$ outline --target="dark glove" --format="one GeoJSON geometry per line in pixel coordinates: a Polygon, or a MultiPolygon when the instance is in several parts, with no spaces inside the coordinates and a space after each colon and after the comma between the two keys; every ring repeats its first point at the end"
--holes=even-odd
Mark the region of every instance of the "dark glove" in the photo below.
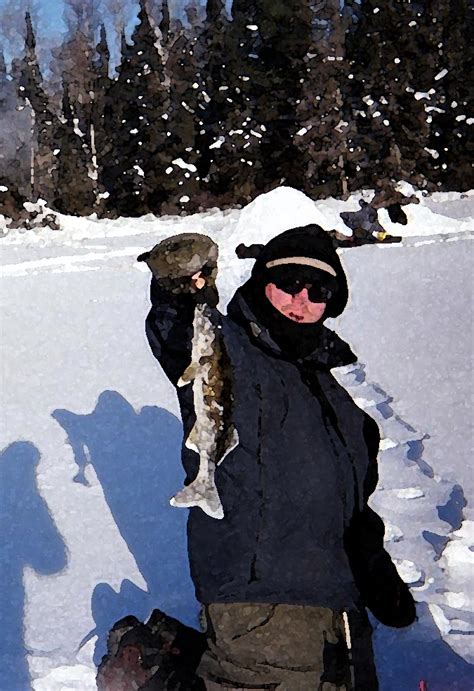
{"type": "Polygon", "coordinates": [[[394,627],[402,627],[410,625],[416,619],[416,612],[415,603],[408,587],[401,578],[390,556],[383,546],[384,526],[382,519],[372,510],[367,505],[363,511],[356,515],[353,519],[345,534],[345,545],[353,575],[363,603],[374,615],[383,624],[394,627]]]}
{"type": "Polygon", "coordinates": [[[388,553],[383,548],[367,565],[365,572],[359,571],[358,585],[364,604],[383,625],[399,628],[408,626],[414,622],[416,617],[415,602],[408,587],[400,577],[388,553]]]}
{"type": "Polygon", "coordinates": [[[164,290],[175,295],[184,294],[198,295],[197,299],[213,306],[217,305],[218,297],[216,286],[218,247],[208,236],[196,233],[185,233],[167,238],[155,246],[151,251],[141,254],[136,260],[146,262],[160,287],[164,290]],[[201,274],[207,283],[203,289],[196,286],[195,274],[201,274]]]}

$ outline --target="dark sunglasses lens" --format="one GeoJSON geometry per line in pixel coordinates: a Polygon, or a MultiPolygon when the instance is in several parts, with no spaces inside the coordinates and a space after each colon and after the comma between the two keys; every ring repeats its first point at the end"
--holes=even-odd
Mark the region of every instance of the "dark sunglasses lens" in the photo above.
{"type": "Polygon", "coordinates": [[[332,291],[327,287],[323,285],[313,284],[308,292],[308,297],[311,302],[325,302],[329,301],[332,295],[332,291]]]}
{"type": "Polygon", "coordinates": [[[327,302],[331,297],[333,293],[330,288],[320,283],[310,283],[303,280],[286,277],[282,277],[275,281],[276,287],[281,290],[290,295],[295,295],[301,291],[305,286],[308,287],[308,296],[310,301],[315,302],[327,302]]]}
{"type": "Polygon", "coordinates": [[[276,287],[286,293],[291,295],[295,295],[302,290],[305,284],[301,280],[288,277],[281,277],[277,279],[276,278],[275,283],[276,287]]]}

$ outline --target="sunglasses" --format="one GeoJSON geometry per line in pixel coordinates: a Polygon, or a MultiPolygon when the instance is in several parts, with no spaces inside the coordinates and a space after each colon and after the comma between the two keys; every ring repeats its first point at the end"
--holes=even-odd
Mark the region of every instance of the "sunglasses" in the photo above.
{"type": "Polygon", "coordinates": [[[288,276],[282,276],[272,279],[272,281],[277,288],[288,294],[293,296],[301,292],[304,288],[308,288],[308,298],[310,301],[315,303],[328,302],[334,293],[335,291],[323,283],[315,281],[310,282],[303,278],[299,278],[288,276]]]}

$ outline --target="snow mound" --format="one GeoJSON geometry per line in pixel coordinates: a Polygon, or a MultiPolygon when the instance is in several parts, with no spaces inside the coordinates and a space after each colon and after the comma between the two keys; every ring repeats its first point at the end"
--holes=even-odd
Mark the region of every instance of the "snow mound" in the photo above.
{"type": "Polygon", "coordinates": [[[217,282],[220,298],[219,308],[224,310],[236,287],[248,279],[254,263],[253,259],[239,260],[235,254],[235,248],[240,244],[266,243],[285,230],[310,224],[317,224],[326,229],[334,228],[334,215],[331,210],[327,214],[318,209],[314,201],[303,193],[290,187],[279,187],[265,194],[260,195],[240,211],[238,219],[230,218],[225,227],[215,237],[216,241],[225,237],[227,242],[220,244],[219,272],[217,282]]]}
{"type": "Polygon", "coordinates": [[[251,244],[257,242],[266,243],[273,237],[288,229],[313,224],[317,224],[328,230],[333,228],[333,219],[328,218],[317,207],[314,201],[308,197],[304,193],[290,187],[279,187],[265,194],[260,195],[242,210],[233,234],[238,243],[251,244]]]}

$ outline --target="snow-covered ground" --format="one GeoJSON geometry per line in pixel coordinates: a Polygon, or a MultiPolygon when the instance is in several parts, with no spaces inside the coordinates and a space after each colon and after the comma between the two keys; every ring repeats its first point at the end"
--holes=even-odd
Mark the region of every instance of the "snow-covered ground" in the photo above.
{"type": "MultiPolygon", "coordinates": [[[[344,202],[329,199],[315,203],[292,189],[281,188],[259,198],[242,211],[214,211],[185,218],[97,220],[59,217],[63,230],[11,231],[0,240],[2,259],[0,501],[2,552],[0,595],[0,691],[94,689],[95,665],[103,653],[107,629],[123,614],[133,613],[142,618],[155,606],[197,627],[197,608],[187,567],[184,511],[170,508],[167,501],[184,478],[179,461],[181,430],[175,393],[150,353],[144,334],[144,319],[148,310],[148,269],[134,258],[167,235],[189,231],[206,232],[219,242],[221,251],[219,285],[222,309],[253,263],[236,259],[233,248],[241,242],[262,242],[288,227],[314,222],[343,231],[338,212],[358,209],[359,194],[344,202]]],[[[387,546],[418,601],[419,621],[407,630],[392,630],[374,622],[376,652],[382,691],[417,691],[419,679],[427,679],[430,691],[474,690],[474,590],[472,582],[474,555],[472,458],[472,232],[474,228],[474,193],[420,195],[420,204],[407,206],[408,226],[391,225],[383,211],[379,217],[389,231],[406,236],[402,245],[368,246],[340,251],[353,294],[345,313],[333,325],[359,355],[358,364],[333,371],[352,396],[378,420],[384,436],[380,458],[380,484],[371,504],[385,518],[387,546]]]]}

